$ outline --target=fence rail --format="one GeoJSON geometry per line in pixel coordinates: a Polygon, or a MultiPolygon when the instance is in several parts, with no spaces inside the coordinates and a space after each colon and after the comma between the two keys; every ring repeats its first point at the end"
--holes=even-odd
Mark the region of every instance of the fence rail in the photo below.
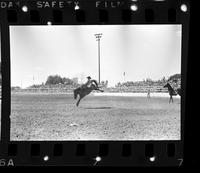
{"type": "MultiPolygon", "coordinates": [[[[150,91],[151,92],[161,92],[165,93],[169,91],[168,90],[162,86],[151,86],[153,87],[145,86],[131,86],[129,87],[109,87],[107,88],[103,87],[102,89],[106,92],[127,92],[140,93],[144,93],[148,92],[149,89],[150,91]]],[[[70,87],[68,88],[54,88],[50,87],[52,88],[35,88],[17,89],[12,89],[12,92],[15,93],[25,92],[30,93],[72,93],[75,88],[70,87]]]]}

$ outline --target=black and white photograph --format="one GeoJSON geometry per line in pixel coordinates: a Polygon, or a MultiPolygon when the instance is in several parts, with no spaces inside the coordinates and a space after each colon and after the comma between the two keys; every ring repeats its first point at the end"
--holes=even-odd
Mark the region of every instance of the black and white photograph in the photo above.
{"type": "Polygon", "coordinates": [[[10,34],[11,90],[11,141],[102,141],[138,141],[161,140],[181,140],[181,51],[182,25],[153,24],[147,25],[57,25],[49,25],[25,26],[9,26],[10,34]]]}

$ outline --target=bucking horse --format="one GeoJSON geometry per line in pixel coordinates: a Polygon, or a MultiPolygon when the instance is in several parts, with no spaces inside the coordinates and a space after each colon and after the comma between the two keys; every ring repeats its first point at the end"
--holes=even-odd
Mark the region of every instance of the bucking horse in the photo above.
{"type": "Polygon", "coordinates": [[[181,88],[177,88],[176,90],[174,89],[173,88],[170,84],[171,83],[167,83],[163,86],[169,89],[168,90],[170,96],[169,103],[172,102],[173,104],[173,96],[179,95],[180,97],[181,95],[181,88]]]}
{"type": "Polygon", "coordinates": [[[75,89],[74,89],[73,93],[74,91],[74,99],[77,99],[78,94],[79,96],[79,98],[76,104],[76,106],[78,106],[82,98],[83,98],[88,95],[94,90],[100,91],[101,92],[105,92],[99,88],[96,80],[91,80],[91,84],[90,87],[83,87],[81,86],[75,89]]]}

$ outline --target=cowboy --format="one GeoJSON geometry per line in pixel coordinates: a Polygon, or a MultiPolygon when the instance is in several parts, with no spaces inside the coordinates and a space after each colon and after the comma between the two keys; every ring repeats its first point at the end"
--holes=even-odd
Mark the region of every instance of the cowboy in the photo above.
{"type": "Polygon", "coordinates": [[[90,87],[90,84],[94,81],[90,79],[92,78],[89,76],[87,78],[87,82],[81,86],[83,87],[81,88],[85,88],[90,87]]]}

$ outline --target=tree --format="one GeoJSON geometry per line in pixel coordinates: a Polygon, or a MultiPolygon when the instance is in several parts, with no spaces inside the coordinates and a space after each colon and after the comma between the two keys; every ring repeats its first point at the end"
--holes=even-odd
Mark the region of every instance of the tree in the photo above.
{"type": "Polygon", "coordinates": [[[48,75],[47,82],[46,80],[45,85],[54,85],[59,84],[70,85],[74,85],[74,86],[78,85],[78,78],[74,78],[72,79],[64,77],[63,78],[58,75],[50,75],[49,77],[48,75]]]}
{"type": "Polygon", "coordinates": [[[52,85],[59,84],[59,83],[63,84],[63,79],[58,75],[50,75],[50,77],[49,75],[45,84],[46,85],[52,85]]]}
{"type": "Polygon", "coordinates": [[[78,79],[79,78],[75,77],[73,78],[72,79],[72,80],[74,84],[78,84],[78,79]]]}
{"type": "Polygon", "coordinates": [[[160,80],[164,83],[166,83],[166,81],[167,81],[165,77],[164,77],[160,80]]]}
{"type": "Polygon", "coordinates": [[[62,79],[62,83],[68,85],[73,85],[74,82],[72,82],[74,81],[68,78],[63,77],[65,78],[62,79]]]}
{"type": "Polygon", "coordinates": [[[181,74],[175,74],[171,76],[168,78],[168,81],[171,81],[176,83],[177,82],[181,80],[181,74]]]}
{"type": "Polygon", "coordinates": [[[108,87],[108,81],[107,79],[105,83],[106,87],[108,87]]]}
{"type": "Polygon", "coordinates": [[[101,86],[102,86],[106,88],[107,88],[108,84],[108,83],[107,79],[106,81],[101,81],[101,86]]]}

